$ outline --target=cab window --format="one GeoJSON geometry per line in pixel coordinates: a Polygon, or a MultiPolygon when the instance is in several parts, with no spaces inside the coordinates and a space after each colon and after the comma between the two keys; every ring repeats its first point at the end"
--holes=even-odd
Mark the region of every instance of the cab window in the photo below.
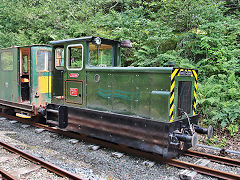
{"type": "Polygon", "coordinates": [[[1,70],[6,71],[12,71],[13,69],[13,61],[14,55],[13,57],[13,52],[9,51],[5,51],[1,53],[1,70]]]}
{"type": "Polygon", "coordinates": [[[67,58],[67,68],[71,70],[81,70],[83,67],[83,48],[82,44],[77,44],[75,45],[70,45],[67,47],[68,51],[67,58]]]}
{"type": "Polygon", "coordinates": [[[109,67],[113,66],[112,65],[113,52],[112,48],[113,49],[111,45],[104,44],[98,45],[92,44],[94,43],[89,43],[89,65],[92,66],[109,67]]]}
{"type": "Polygon", "coordinates": [[[55,65],[56,69],[60,69],[64,67],[64,48],[56,48],[55,51],[55,65]]]}
{"type": "Polygon", "coordinates": [[[51,51],[47,50],[39,50],[37,51],[37,55],[36,68],[37,72],[48,71],[50,71],[51,57],[51,51]]]}

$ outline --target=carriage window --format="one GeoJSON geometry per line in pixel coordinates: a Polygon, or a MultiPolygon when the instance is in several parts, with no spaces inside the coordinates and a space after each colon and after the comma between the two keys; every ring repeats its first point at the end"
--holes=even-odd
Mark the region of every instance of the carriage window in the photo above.
{"type": "Polygon", "coordinates": [[[56,48],[55,51],[55,65],[56,69],[61,68],[64,66],[64,48],[56,48]]]}
{"type": "Polygon", "coordinates": [[[13,70],[13,52],[7,51],[6,52],[2,52],[1,55],[1,69],[5,71],[9,71],[13,70]]]}
{"type": "Polygon", "coordinates": [[[69,45],[67,49],[68,49],[68,60],[67,58],[68,63],[67,64],[67,68],[71,70],[80,70],[82,69],[83,61],[83,48],[82,44],[78,44],[76,45],[69,45]]]}
{"type": "Polygon", "coordinates": [[[37,53],[37,59],[36,68],[37,72],[46,71],[50,71],[51,63],[50,64],[51,60],[51,51],[47,50],[38,50],[37,53]]]}
{"type": "Polygon", "coordinates": [[[102,44],[99,46],[96,45],[92,43],[90,43],[89,46],[89,65],[92,66],[110,67],[112,66],[112,59],[113,55],[112,50],[112,46],[110,45],[102,44]]]}

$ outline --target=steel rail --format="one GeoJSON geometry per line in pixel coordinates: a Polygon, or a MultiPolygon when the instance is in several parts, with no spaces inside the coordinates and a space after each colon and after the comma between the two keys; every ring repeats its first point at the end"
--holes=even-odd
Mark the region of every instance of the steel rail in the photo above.
{"type": "Polygon", "coordinates": [[[75,180],[80,180],[82,179],[73,174],[52,164],[48,162],[42,160],[31,155],[16,148],[5,143],[0,141],[0,146],[1,146],[9,151],[19,155],[24,158],[39,165],[44,168],[49,170],[49,171],[53,172],[58,175],[62,177],[66,177],[75,180]]]}
{"type": "Polygon", "coordinates": [[[2,169],[0,169],[0,179],[7,180],[16,180],[16,178],[14,177],[6,171],[2,169]]]}
{"type": "Polygon", "coordinates": [[[229,158],[215,155],[205,153],[191,150],[189,150],[184,153],[184,155],[185,155],[193,157],[198,157],[205,158],[214,162],[215,162],[228,165],[233,166],[240,167],[240,160],[234,159],[229,158]]]}
{"type": "Polygon", "coordinates": [[[216,177],[221,179],[234,180],[238,180],[240,179],[240,175],[234,174],[233,174],[226,172],[210,168],[186,162],[181,161],[174,159],[169,159],[171,160],[167,160],[167,163],[176,167],[187,169],[192,169],[197,172],[203,174],[216,177]]]}
{"type": "Polygon", "coordinates": [[[60,129],[37,123],[34,123],[24,119],[0,113],[0,116],[2,116],[14,119],[19,121],[23,123],[30,124],[36,127],[42,128],[52,132],[65,135],[72,138],[84,140],[91,143],[97,144],[101,146],[114,149],[118,151],[130,154],[141,157],[144,157],[148,159],[156,162],[165,163],[169,165],[174,166],[178,168],[188,169],[193,170],[199,173],[218,178],[225,179],[229,179],[236,180],[240,179],[240,175],[233,174],[226,172],[194,164],[174,159],[166,159],[159,155],[152,153],[142,151],[128,147],[124,145],[115,144],[98,139],[79,134],[73,132],[65,131],[60,129]]]}

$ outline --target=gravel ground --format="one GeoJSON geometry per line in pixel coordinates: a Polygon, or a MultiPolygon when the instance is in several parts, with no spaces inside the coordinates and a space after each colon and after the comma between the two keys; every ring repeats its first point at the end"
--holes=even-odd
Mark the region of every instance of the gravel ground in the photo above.
{"type": "MultiPolygon", "coordinates": [[[[89,149],[90,143],[80,141],[75,144],[69,142],[70,139],[57,134],[46,131],[40,133],[36,133],[35,128],[31,126],[26,128],[22,127],[22,123],[11,124],[9,120],[0,120],[0,140],[15,146],[25,151],[67,170],[78,175],[82,178],[91,180],[104,179],[110,180],[115,179],[132,179],[136,180],[143,179],[147,180],[152,179],[156,180],[161,179],[179,179],[179,175],[180,169],[164,164],[156,163],[151,167],[144,165],[145,159],[127,155],[123,155],[120,159],[112,156],[113,150],[104,148],[94,151],[89,149]]],[[[215,179],[198,174],[195,179],[215,179]]],[[[188,157],[181,157],[185,160],[193,162],[192,158],[188,157]]],[[[228,171],[233,171],[239,173],[239,169],[232,169],[228,171]]],[[[220,167],[224,171],[226,166],[220,167]]]]}

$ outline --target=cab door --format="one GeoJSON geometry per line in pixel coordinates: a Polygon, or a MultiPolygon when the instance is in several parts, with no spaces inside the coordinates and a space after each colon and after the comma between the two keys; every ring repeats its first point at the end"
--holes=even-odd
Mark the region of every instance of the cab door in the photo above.
{"type": "Polygon", "coordinates": [[[18,48],[10,48],[8,49],[1,49],[0,52],[0,99],[7,101],[18,102],[20,102],[20,98],[19,73],[19,63],[18,48]]]}
{"type": "Polygon", "coordinates": [[[32,87],[32,93],[31,95],[33,104],[38,107],[42,105],[43,106],[45,106],[47,102],[50,102],[51,98],[51,49],[50,47],[42,46],[35,46],[31,47],[31,53],[32,65],[31,63],[32,71],[32,77],[31,81],[32,87]]]}
{"type": "Polygon", "coordinates": [[[84,104],[84,85],[85,79],[84,58],[84,44],[78,43],[80,44],[71,44],[66,46],[66,64],[65,69],[64,76],[65,102],[66,104],[79,105],[81,105],[80,106],[84,104]]]}
{"type": "Polygon", "coordinates": [[[65,67],[64,69],[65,64],[64,55],[65,57],[64,45],[58,45],[53,47],[52,52],[53,54],[51,55],[55,58],[52,58],[53,63],[52,76],[52,82],[53,80],[52,87],[52,103],[59,104],[64,104],[64,77],[65,67]]]}

